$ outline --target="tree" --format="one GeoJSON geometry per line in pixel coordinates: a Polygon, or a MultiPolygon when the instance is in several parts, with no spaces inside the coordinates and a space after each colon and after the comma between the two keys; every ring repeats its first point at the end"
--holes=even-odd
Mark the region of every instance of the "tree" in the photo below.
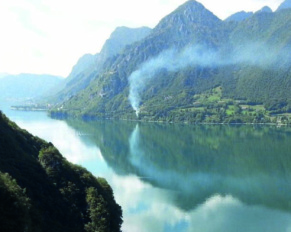
{"type": "Polygon", "coordinates": [[[85,230],[88,232],[110,232],[109,217],[110,216],[107,208],[107,204],[103,197],[100,195],[98,195],[98,192],[96,188],[92,187],[91,187],[87,189],[87,195],[86,200],[88,204],[89,208],[88,210],[91,221],[85,225],[85,230]]]}

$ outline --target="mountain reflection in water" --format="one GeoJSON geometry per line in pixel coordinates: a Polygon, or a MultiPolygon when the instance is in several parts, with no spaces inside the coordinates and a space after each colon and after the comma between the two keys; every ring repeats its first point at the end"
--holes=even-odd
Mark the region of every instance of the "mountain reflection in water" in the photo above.
{"type": "Polygon", "coordinates": [[[59,121],[48,118],[44,113],[16,112],[6,111],[11,118],[23,128],[53,143],[62,153],[69,160],[85,167],[94,174],[106,178],[113,189],[116,200],[123,207],[124,222],[122,230],[126,232],[187,232],[234,232],[285,232],[291,229],[291,196],[290,192],[291,152],[291,130],[286,128],[243,126],[223,126],[173,125],[165,124],[104,121],[85,122],[78,120],[59,121]]]}

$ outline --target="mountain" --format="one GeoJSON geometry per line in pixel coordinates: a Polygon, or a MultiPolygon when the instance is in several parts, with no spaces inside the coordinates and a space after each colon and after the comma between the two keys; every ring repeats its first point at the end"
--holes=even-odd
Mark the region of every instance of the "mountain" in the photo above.
{"type": "Polygon", "coordinates": [[[45,94],[51,89],[62,82],[63,78],[55,76],[49,75],[25,74],[21,74],[17,75],[6,75],[0,79],[0,99],[5,100],[3,99],[21,100],[30,99],[40,97],[45,94]]]}
{"type": "Polygon", "coordinates": [[[191,0],[180,6],[175,11],[163,18],[150,34],[141,40],[128,46],[119,54],[109,59],[104,63],[102,71],[92,79],[91,84],[67,101],[63,102],[61,111],[55,109],[51,111],[52,116],[63,115],[69,115],[98,118],[114,118],[152,120],[183,121],[200,122],[281,122],[282,117],[291,112],[291,97],[289,89],[291,85],[291,75],[290,71],[291,61],[291,10],[272,12],[266,7],[242,21],[231,22],[228,20],[222,21],[198,2],[191,0]]]}
{"type": "Polygon", "coordinates": [[[94,65],[95,59],[94,55],[90,54],[84,54],[73,67],[71,72],[67,78],[70,79],[74,78],[75,77],[82,72],[93,65],[94,65]]]}
{"type": "Polygon", "coordinates": [[[96,77],[98,73],[102,72],[104,63],[110,58],[122,52],[125,47],[131,44],[144,38],[150,33],[151,29],[147,27],[135,28],[121,27],[117,27],[110,37],[103,46],[100,52],[94,55],[90,54],[87,54],[80,58],[77,63],[73,68],[69,75],[61,85],[53,90],[50,94],[52,97],[48,99],[58,102],[62,101],[71,97],[89,85],[92,79],[96,77]]]}
{"type": "Polygon", "coordinates": [[[249,12],[241,11],[242,12],[238,12],[232,15],[225,19],[225,21],[231,21],[240,22],[252,16],[253,14],[253,12],[249,12]]]}
{"type": "Polygon", "coordinates": [[[95,76],[96,70],[95,65],[96,55],[95,56],[91,54],[84,54],[86,55],[82,56],[74,66],[71,72],[68,77],[64,79],[64,81],[50,90],[44,98],[45,100],[49,99],[50,102],[57,102],[66,99],[70,97],[76,93],[81,89],[86,88],[89,84],[91,79],[95,76]]]}
{"type": "Polygon", "coordinates": [[[1,231],[5,232],[12,231],[18,232],[23,231],[31,232],[52,231],[74,231],[78,232],[89,231],[120,231],[120,227],[122,222],[122,212],[120,206],[115,202],[112,190],[104,178],[95,178],[92,174],[82,167],[72,164],[65,159],[53,145],[33,136],[26,131],[21,129],[0,112],[0,148],[1,152],[0,159],[0,223],[1,231]]]}
{"type": "Polygon", "coordinates": [[[285,9],[290,9],[291,7],[291,0],[285,0],[285,1],[281,3],[277,10],[278,11],[285,9]]]}
{"type": "Polygon", "coordinates": [[[103,61],[104,62],[110,57],[114,56],[121,52],[125,47],[126,46],[131,44],[137,41],[141,40],[148,35],[151,31],[151,29],[147,27],[134,28],[122,27],[117,27],[110,36],[110,37],[105,43],[100,53],[100,57],[98,59],[103,61]]]}
{"type": "Polygon", "coordinates": [[[195,42],[204,44],[214,48],[218,46],[218,44],[223,42],[223,32],[221,32],[222,21],[205,8],[199,3],[195,1],[188,1],[172,13],[164,18],[160,22],[147,37],[140,41],[127,47],[120,55],[115,57],[104,66],[105,71],[99,74],[86,89],[82,91],[64,105],[69,108],[73,103],[75,108],[83,107],[88,112],[97,110],[104,111],[104,105],[108,98],[114,102],[113,97],[118,100],[113,104],[122,107],[130,107],[128,102],[125,98],[128,92],[128,84],[127,79],[134,70],[141,64],[156,56],[163,51],[174,47],[182,48],[195,42]],[[85,102],[80,101],[80,105],[76,100],[84,97],[85,102]]]}
{"type": "Polygon", "coordinates": [[[270,7],[266,6],[263,7],[263,8],[256,12],[257,13],[272,13],[272,9],[270,7]]]}
{"type": "MultiPolygon", "coordinates": [[[[255,14],[253,12],[249,12],[241,11],[239,12],[238,12],[232,15],[225,19],[226,22],[234,21],[236,22],[240,22],[245,20],[249,18],[255,14]]],[[[257,13],[272,13],[272,9],[270,7],[266,6],[263,7],[263,8],[256,12],[257,13]]]]}
{"type": "Polygon", "coordinates": [[[256,13],[253,17],[242,23],[231,33],[230,38],[231,43],[236,47],[240,47],[240,50],[243,50],[245,58],[249,59],[250,64],[244,65],[242,70],[236,74],[236,82],[235,87],[230,90],[232,92],[232,96],[253,101],[264,103],[265,107],[267,108],[275,102],[280,102],[286,106],[289,104],[288,102],[291,98],[288,88],[291,83],[291,75],[290,71],[291,63],[291,56],[290,52],[291,44],[291,10],[287,10],[273,14],[269,13],[256,13]]]}

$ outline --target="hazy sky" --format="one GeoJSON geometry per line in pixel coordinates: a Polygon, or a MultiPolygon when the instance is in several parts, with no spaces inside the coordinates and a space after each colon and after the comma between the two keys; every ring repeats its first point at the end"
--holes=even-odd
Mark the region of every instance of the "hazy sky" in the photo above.
{"type": "MultiPolygon", "coordinates": [[[[185,0],[91,0],[0,0],[0,72],[15,74],[23,72],[30,73],[60,75],[66,77],[70,72],[72,67],[83,54],[88,53],[94,54],[100,51],[101,47],[114,29],[119,26],[137,27],[144,26],[154,27],[163,17],[185,2],[185,0]]],[[[223,19],[232,14],[241,10],[250,11],[256,11],[268,4],[274,11],[283,0],[200,0],[201,3],[219,17],[223,19]]]]}

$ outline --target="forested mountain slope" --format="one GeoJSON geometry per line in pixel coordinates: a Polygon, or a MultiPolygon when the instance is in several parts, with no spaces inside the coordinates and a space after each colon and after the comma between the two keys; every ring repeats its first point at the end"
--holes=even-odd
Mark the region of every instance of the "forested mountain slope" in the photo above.
{"type": "Polygon", "coordinates": [[[280,120],[272,115],[279,114],[288,114],[291,110],[290,94],[291,76],[291,9],[286,9],[273,12],[267,7],[242,20],[232,21],[227,20],[223,21],[218,18],[201,4],[193,0],[190,0],[162,19],[158,25],[143,39],[125,48],[122,53],[110,59],[104,64],[103,69],[91,82],[89,86],[61,105],[62,110],[52,109],[52,115],[71,115],[87,117],[108,118],[119,118],[151,120],[186,121],[199,122],[203,121],[220,122],[242,121],[247,122],[268,122],[280,120]]]}
{"type": "Polygon", "coordinates": [[[21,129],[0,112],[0,212],[0,227],[2,232],[15,231],[49,231],[120,231],[122,220],[122,212],[120,206],[115,202],[112,190],[104,178],[96,178],[90,173],[82,167],[69,163],[58,151],[53,145],[33,136],[26,131],[21,129]]]}

